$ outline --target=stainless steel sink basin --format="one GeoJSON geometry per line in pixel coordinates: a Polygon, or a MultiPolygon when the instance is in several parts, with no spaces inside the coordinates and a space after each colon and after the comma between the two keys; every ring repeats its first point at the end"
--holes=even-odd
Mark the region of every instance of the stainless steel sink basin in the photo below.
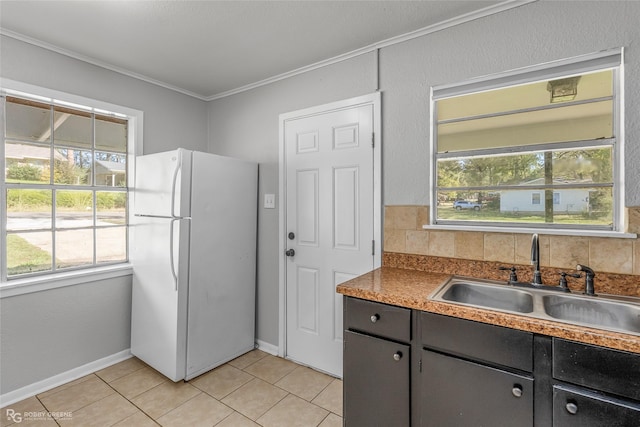
{"type": "Polygon", "coordinates": [[[496,309],[520,313],[531,313],[533,310],[533,296],[529,293],[525,291],[511,287],[485,285],[477,283],[461,283],[453,283],[442,295],[443,300],[496,309]]]}
{"type": "Polygon", "coordinates": [[[575,293],[571,294],[558,292],[549,288],[511,286],[503,282],[467,278],[459,276],[455,276],[436,291],[430,298],[433,300],[510,313],[542,319],[632,334],[640,335],[640,298],[603,295],[591,296],[575,293]]]}
{"type": "Polygon", "coordinates": [[[573,323],[596,327],[619,329],[640,334],[640,305],[634,305],[607,300],[596,297],[587,298],[583,297],[566,295],[546,295],[542,297],[545,312],[554,319],[562,320],[573,323]]]}

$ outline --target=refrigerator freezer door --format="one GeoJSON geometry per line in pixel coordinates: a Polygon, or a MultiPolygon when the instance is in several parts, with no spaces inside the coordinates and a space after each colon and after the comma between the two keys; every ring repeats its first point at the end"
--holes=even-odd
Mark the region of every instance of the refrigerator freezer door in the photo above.
{"type": "Polygon", "coordinates": [[[134,197],[134,215],[145,215],[171,217],[190,217],[190,189],[192,152],[184,149],[176,149],[178,150],[140,156],[136,157],[134,197]]]}
{"type": "Polygon", "coordinates": [[[133,246],[131,256],[133,270],[131,352],[136,356],[175,382],[185,377],[187,300],[188,288],[188,266],[181,255],[188,254],[190,220],[148,217],[134,217],[131,228],[133,246]]]}
{"type": "Polygon", "coordinates": [[[256,230],[257,218],[257,164],[208,154],[195,152],[193,156],[190,267],[187,359],[187,380],[194,377],[253,349],[255,345],[256,230]],[[195,196],[209,193],[211,197],[195,196]]]}

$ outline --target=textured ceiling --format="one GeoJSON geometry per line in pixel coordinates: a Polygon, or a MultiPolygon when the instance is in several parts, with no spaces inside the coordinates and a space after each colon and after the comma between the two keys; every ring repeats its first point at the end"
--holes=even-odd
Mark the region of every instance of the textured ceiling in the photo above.
{"type": "Polygon", "coordinates": [[[0,1],[0,25],[3,34],[38,44],[205,99],[210,99],[230,91],[342,55],[423,28],[427,27],[501,3],[496,1],[195,1],[4,1],[0,1]]]}

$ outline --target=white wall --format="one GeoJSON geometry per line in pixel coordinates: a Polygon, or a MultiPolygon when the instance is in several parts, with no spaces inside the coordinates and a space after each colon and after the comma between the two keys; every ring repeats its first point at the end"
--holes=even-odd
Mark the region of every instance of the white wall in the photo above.
{"type": "MultiPolygon", "coordinates": [[[[130,342],[131,276],[82,284],[46,291],[1,299],[0,393],[4,394],[128,349],[130,342]]],[[[149,153],[168,150],[181,146],[186,148],[207,151],[207,107],[205,102],[37,47],[3,36],[0,41],[0,77],[144,111],[144,152],[149,153]]]]}
{"type": "MultiPolygon", "coordinates": [[[[626,49],[626,78],[627,206],[640,206],[640,186],[632,184],[640,181],[640,137],[640,47],[640,2],[559,2],[541,1],[381,49],[379,70],[383,121],[383,201],[385,205],[425,205],[429,203],[429,86],[451,83],[475,77],[622,46],[626,49]]],[[[284,112],[372,92],[376,89],[375,78],[376,73],[375,54],[368,55],[240,94],[211,102],[209,110],[210,130],[210,151],[250,158],[262,163],[261,192],[278,192],[278,115],[284,112]]],[[[278,237],[283,230],[278,231],[278,211],[260,209],[260,225],[257,337],[276,346],[278,341],[278,237]]]]}
{"type": "Polygon", "coordinates": [[[97,281],[45,291],[4,298],[0,299],[1,345],[1,368],[0,391],[4,394],[128,349],[130,345],[131,298],[131,276],[124,276],[114,279],[97,281]]]}

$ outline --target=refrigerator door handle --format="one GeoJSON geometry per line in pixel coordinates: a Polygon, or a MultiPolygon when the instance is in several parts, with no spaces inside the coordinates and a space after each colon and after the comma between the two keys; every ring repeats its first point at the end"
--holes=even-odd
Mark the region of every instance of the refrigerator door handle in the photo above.
{"type": "Polygon", "coordinates": [[[171,271],[174,281],[174,290],[177,291],[178,289],[178,277],[175,269],[174,262],[174,225],[175,221],[179,221],[178,217],[170,220],[170,232],[169,245],[170,265],[171,271]]]}
{"type": "Polygon", "coordinates": [[[182,151],[178,149],[178,157],[176,166],[173,175],[172,185],[171,202],[171,217],[176,218],[175,212],[175,208],[176,188],[178,175],[180,170],[182,166],[182,151]]]}

